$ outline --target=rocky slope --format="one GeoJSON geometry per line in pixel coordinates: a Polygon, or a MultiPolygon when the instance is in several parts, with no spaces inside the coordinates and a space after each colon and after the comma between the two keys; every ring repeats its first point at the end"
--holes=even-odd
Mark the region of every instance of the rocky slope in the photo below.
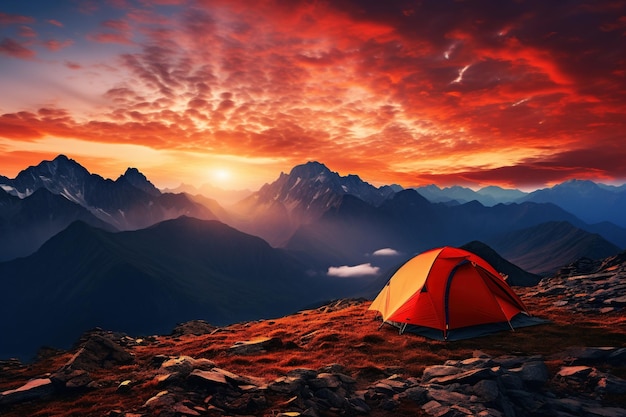
{"type": "Polygon", "coordinates": [[[85,334],[70,352],[42,350],[38,361],[27,365],[11,360],[0,362],[0,413],[5,416],[31,415],[178,416],[222,415],[293,416],[385,415],[418,416],[626,416],[626,342],[624,282],[626,254],[596,262],[577,262],[535,286],[517,290],[533,314],[552,320],[546,324],[459,342],[440,342],[409,334],[400,335],[389,325],[379,329],[373,313],[367,311],[368,300],[343,300],[281,318],[216,327],[204,322],[185,323],[177,327],[170,336],[132,337],[99,329],[85,334]]]}

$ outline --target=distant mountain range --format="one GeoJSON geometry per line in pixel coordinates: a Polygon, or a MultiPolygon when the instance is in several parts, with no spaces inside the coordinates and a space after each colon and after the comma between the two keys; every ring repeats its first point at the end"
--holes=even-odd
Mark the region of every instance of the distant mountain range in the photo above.
{"type": "MultiPolygon", "coordinates": [[[[275,247],[284,247],[298,252],[303,260],[322,270],[333,265],[346,265],[371,261],[368,257],[378,249],[389,247],[407,255],[440,245],[460,245],[473,240],[489,241],[497,251],[508,250],[507,255],[521,262],[520,266],[544,274],[552,269],[542,262],[534,264],[526,259],[541,259],[539,245],[526,248],[523,256],[513,253],[499,236],[506,235],[509,240],[515,234],[547,222],[567,222],[582,233],[594,234],[607,241],[601,245],[606,250],[613,245],[626,248],[626,229],[618,225],[625,222],[626,188],[598,185],[588,181],[569,181],[554,187],[529,193],[496,187],[486,187],[476,192],[464,187],[440,188],[433,186],[404,190],[398,185],[375,187],[363,181],[356,175],[341,176],[316,161],[294,167],[289,174],[281,173],[277,180],[264,186],[227,209],[209,197],[180,193],[161,193],[138,169],[130,168],[115,181],[92,174],[75,161],[61,155],[51,161],[44,161],[19,173],[15,179],[0,178],[0,261],[30,254],[46,240],[76,220],[109,230],[136,230],[183,215],[203,219],[218,219],[241,231],[261,237],[275,247]],[[598,220],[589,224],[580,218],[598,220]]],[[[544,236],[548,246],[572,236],[560,228],[557,233],[544,236]]],[[[392,261],[378,258],[378,262],[385,268],[392,261]]],[[[586,251],[580,250],[580,256],[587,256],[586,251]]]]}
{"type": "Polygon", "coordinates": [[[427,185],[413,188],[430,201],[436,203],[448,203],[461,204],[473,201],[477,201],[486,206],[491,206],[502,203],[508,203],[515,202],[527,196],[527,193],[516,189],[506,189],[495,186],[490,186],[482,188],[477,191],[464,187],[456,186],[441,188],[435,185],[427,185]]]}
{"type": "Polygon", "coordinates": [[[61,344],[94,325],[138,333],[162,332],[180,321],[203,318],[218,324],[283,314],[323,299],[364,294],[413,255],[437,246],[463,246],[486,258],[510,278],[511,285],[533,285],[538,279],[582,257],[597,259],[617,254],[626,246],[626,230],[623,226],[626,188],[599,185],[585,181],[572,181],[532,193],[488,187],[477,192],[460,187],[404,189],[397,185],[374,187],[355,175],[341,176],[317,161],[300,165],[231,206],[224,207],[208,196],[161,192],[139,171],[132,167],[114,181],[89,172],[77,162],[62,155],[21,171],[15,179],[0,176],[0,283],[4,295],[0,303],[1,317],[13,317],[0,325],[0,357],[22,349],[34,349],[38,343],[61,344]],[[30,329],[44,340],[30,338],[30,329]]]}
{"type": "Polygon", "coordinates": [[[541,189],[528,193],[515,189],[505,189],[494,186],[485,187],[476,191],[468,188],[457,186],[442,188],[432,185],[421,187],[414,187],[418,192],[430,201],[435,203],[462,204],[475,200],[486,206],[493,206],[499,204],[530,202],[555,204],[584,221],[591,224],[607,221],[626,228],[626,184],[619,187],[595,183],[587,180],[570,180],[550,188],[541,189]]]}

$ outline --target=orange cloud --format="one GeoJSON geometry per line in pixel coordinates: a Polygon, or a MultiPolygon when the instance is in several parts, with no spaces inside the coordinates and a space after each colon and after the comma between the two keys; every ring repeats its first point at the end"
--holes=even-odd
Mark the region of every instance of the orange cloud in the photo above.
{"type": "MultiPolygon", "coordinates": [[[[358,173],[371,181],[416,184],[422,182],[513,183],[544,183],[577,176],[626,177],[616,161],[626,152],[614,146],[625,126],[626,98],[626,60],[619,55],[623,44],[618,9],[572,7],[549,2],[538,4],[506,2],[499,8],[464,2],[372,2],[368,1],[310,2],[261,0],[253,4],[221,0],[204,0],[169,9],[165,14],[154,1],[127,11],[126,15],[106,15],[99,32],[86,35],[90,41],[125,46],[104,65],[91,65],[72,56],[64,65],[102,89],[101,101],[79,114],[62,105],[64,101],[42,100],[41,110],[9,111],[0,118],[0,137],[32,142],[50,136],[113,144],[135,144],[155,149],[279,159],[283,165],[317,159],[343,173],[358,173]],[[579,157],[587,152],[594,160],[579,157]]],[[[0,45],[0,52],[13,57],[32,58],[35,53],[25,45],[7,37],[0,45]]],[[[114,4],[121,10],[128,4],[118,1],[114,4]]],[[[21,19],[4,17],[12,23],[21,19]]]]}

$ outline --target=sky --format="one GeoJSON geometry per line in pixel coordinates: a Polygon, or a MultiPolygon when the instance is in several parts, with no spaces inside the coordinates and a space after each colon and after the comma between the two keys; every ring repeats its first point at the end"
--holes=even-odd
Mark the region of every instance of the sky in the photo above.
{"type": "Polygon", "coordinates": [[[342,175],[355,174],[374,185],[498,186],[524,189],[541,188],[572,179],[587,179],[609,184],[626,183],[626,0],[555,1],[537,0],[326,0],[101,0],[5,0],[0,3],[0,174],[12,178],[25,168],[64,153],[93,172],[114,180],[129,167],[138,167],[157,187],[207,183],[227,189],[256,189],[299,164],[316,160],[342,175]]]}

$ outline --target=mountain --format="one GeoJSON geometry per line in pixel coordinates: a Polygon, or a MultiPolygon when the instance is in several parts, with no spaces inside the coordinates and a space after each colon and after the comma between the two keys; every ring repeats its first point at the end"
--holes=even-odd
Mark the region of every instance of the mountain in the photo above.
{"type": "MultiPolygon", "coordinates": [[[[8,219],[10,215],[4,212],[5,222],[14,223],[10,227],[17,235],[13,237],[0,236],[0,245],[7,246],[12,240],[26,242],[12,248],[9,252],[2,255],[0,259],[8,259],[29,254],[47,239],[64,228],[74,220],[83,220],[95,226],[120,230],[134,230],[147,227],[164,220],[176,218],[183,215],[209,220],[219,218],[210,209],[184,194],[161,193],[144,175],[135,168],[130,168],[115,181],[90,173],[77,162],[61,154],[52,161],[43,161],[39,165],[30,167],[20,172],[15,179],[1,178],[0,192],[23,200],[23,205],[13,200],[10,218],[20,218],[15,213],[36,202],[32,199],[38,191],[43,190],[66,200],[68,204],[56,202],[53,207],[42,203],[35,217],[31,216],[32,227],[22,227],[8,219]],[[80,211],[75,205],[84,208],[80,211]],[[39,223],[43,227],[34,227],[39,223]],[[61,206],[64,211],[60,214],[61,206]],[[100,220],[95,222],[94,217],[100,220]]],[[[221,209],[216,202],[213,206],[216,210],[221,209]]],[[[38,202],[42,197],[35,197],[38,202]]]]}
{"type": "Polygon", "coordinates": [[[281,250],[275,249],[259,238],[242,233],[219,222],[182,217],[163,222],[143,230],[113,233],[92,227],[83,222],[75,222],[48,241],[33,255],[0,264],[0,285],[5,296],[0,304],[0,316],[12,319],[0,321],[0,357],[27,357],[43,344],[66,348],[82,331],[98,326],[139,334],[169,331],[178,322],[194,319],[202,319],[218,324],[282,315],[308,304],[342,292],[330,286],[328,280],[308,276],[303,265],[281,250]]]}
{"type": "Polygon", "coordinates": [[[240,216],[239,221],[234,223],[237,228],[262,237],[273,245],[280,246],[288,240],[296,229],[317,219],[330,209],[339,205],[345,195],[354,196],[373,206],[377,206],[395,193],[398,187],[388,186],[377,188],[363,181],[356,175],[341,176],[337,173],[331,171],[323,164],[316,162],[309,162],[294,167],[289,174],[281,173],[278,179],[270,184],[266,184],[258,191],[231,207],[240,216]]]}
{"type": "MultiPolygon", "coordinates": [[[[554,205],[530,203],[516,204],[499,204],[493,207],[486,207],[475,201],[459,205],[449,206],[443,203],[433,204],[412,188],[397,193],[379,206],[375,207],[353,197],[344,196],[333,209],[326,212],[321,218],[299,228],[285,247],[297,251],[311,253],[321,249],[328,253],[337,255],[349,263],[368,262],[368,255],[382,248],[392,248],[407,254],[417,253],[433,247],[446,246],[457,246],[469,241],[478,240],[484,241],[503,232],[516,230],[522,227],[528,227],[556,219],[575,222],[580,220],[554,205]]],[[[328,262],[338,262],[336,258],[328,262]]]]}
{"type": "Polygon", "coordinates": [[[153,196],[158,196],[162,193],[136,168],[131,168],[129,167],[125,173],[118,178],[118,181],[124,180],[134,187],[145,192],[146,193],[153,196]]]}
{"type": "Polygon", "coordinates": [[[199,195],[203,197],[212,199],[218,202],[222,206],[229,206],[238,202],[251,195],[253,192],[247,189],[239,190],[228,190],[208,184],[204,184],[198,187],[188,184],[181,183],[178,187],[168,189],[164,189],[163,192],[174,193],[185,193],[191,195],[197,196],[199,195]]]}
{"type": "Polygon", "coordinates": [[[523,229],[507,232],[486,242],[508,260],[528,271],[538,274],[549,274],[562,266],[570,263],[580,258],[600,259],[620,253],[621,249],[597,234],[593,234],[574,226],[570,223],[565,221],[551,221],[523,229]]]}
{"type": "MultiPolygon", "coordinates": [[[[512,286],[523,287],[530,287],[535,285],[541,280],[541,276],[534,274],[528,272],[506,260],[494,250],[484,243],[479,241],[472,241],[460,246],[459,247],[475,254],[486,260],[490,264],[500,273],[506,276],[507,283],[512,286]]],[[[386,265],[382,274],[370,283],[365,284],[359,295],[370,299],[374,299],[399,268],[411,259],[415,254],[408,256],[402,256],[399,263],[396,258],[391,266],[386,265]]]]}
{"type": "Polygon", "coordinates": [[[521,200],[542,203],[547,202],[556,204],[588,223],[598,223],[604,221],[611,222],[622,227],[626,227],[626,189],[618,187],[601,186],[591,181],[581,180],[571,180],[553,187],[534,191],[526,196],[521,200]]]}
{"type": "Polygon", "coordinates": [[[435,185],[430,185],[426,186],[418,187],[413,188],[432,203],[455,203],[462,204],[476,200],[485,206],[493,206],[497,204],[516,202],[527,194],[517,189],[506,189],[495,186],[488,186],[475,191],[469,188],[458,186],[447,187],[443,189],[435,185]]]}
{"type": "Polygon", "coordinates": [[[86,209],[62,196],[52,193],[44,188],[40,188],[22,199],[0,190],[0,261],[8,260],[33,253],[47,240],[64,229],[74,221],[80,220],[92,226],[111,231],[117,230],[113,226],[99,219],[86,209]]]}
{"type": "MultiPolygon", "coordinates": [[[[482,196],[491,198],[497,203],[509,203],[518,201],[528,194],[517,189],[506,189],[496,186],[487,186],[479,189],[476,193],[482,196]]],[[[486,205],[486,200],[477,200],[486,205]]]]}
{"type": "Polygon", "coordinates": [[[493,249],[484,243],[477,241],[472,241],[461,246],[461,248],[473,253],[479,256],[485,260],[499,272],[507,276],[507,283],[512,286],[521,286],[528,287],[536,285],[541,280],[541,276],[528,272],[508,261],[501,256],[493,249]]]}
{"type": "Polygon", "coordinates": [[[54,194],[60,195],[84,207],[97,217],[121,230],[130,230],[143,228],[164,220],[178,217],[182,215],[192,216],[204,219],[216,219],[215,215],[205,207],[192,201],[186,196],[174,196],[170,194],[163,194],[147,180],[145,176],[134,168],[130,168],[115,181],[90,173],[80,164],[64,155],[60,155],[51,161],[43,161],[39,165],[30,167],[20,172],[15,179],[6,181],[3,188],[11,194],[21,197],[27,197],[36,190],[44,188],[54,194]]]}

